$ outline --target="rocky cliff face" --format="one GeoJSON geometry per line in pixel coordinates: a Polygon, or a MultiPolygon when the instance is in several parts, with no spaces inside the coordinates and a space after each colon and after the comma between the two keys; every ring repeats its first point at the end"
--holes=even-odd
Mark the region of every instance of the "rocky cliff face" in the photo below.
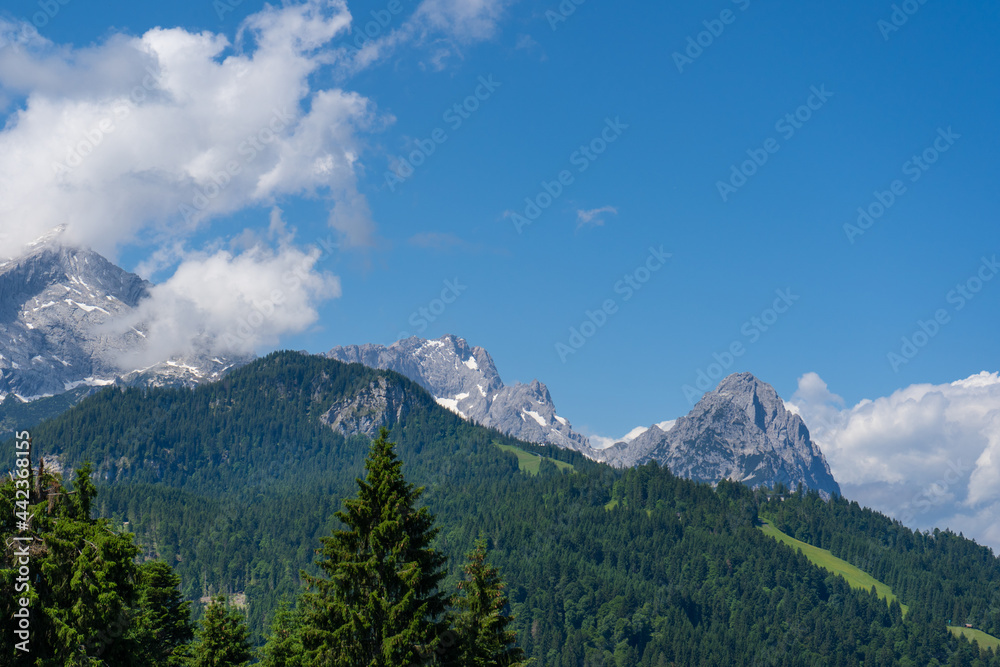
{"type": "Polygon", "coordinates": [[[95,252],[63,246],[58,230],[27,247],[18,258],[0,262],[0,401],[10,394],[24,400],[56,395],[84,386],[99,386],[116,383],[155,385],[191,385],[218,378],[236,362],[227,359],[198,357],[168,360],[146,369],[122,369],[118,360],[142,346],[145,335],[140,326],[121,333],[107,325],[130,313],[147,294],[151,284],[113,264],[95,252]]]}
{"type": "Polygon", "coordinates": [[[669,467],[674,474],[701,481],[714,482],[724,479],[739,481],[752,486],[772,486],[780,481],[794,490],[799,483],[825,494],[839,494],[840,490],[819,447],[811,441],[808,430],[799,416],[788,411],[774,389],[749,373],[738,373],[725,378],[714,391],[708,392],[687,416],[679,418],[667,432],[654,426],[630,442],[618,444],[601,452],[601,459],[620,467],[638,465],[654,460],[669,467]]]}
{"type": "Polygon", "coordinates": [[[394,370],[414,380],[433,394],[438,403],[466,418],[527,441],[575,449],[594,459],[620,467],[629,467],[655,460],[679,476],[712,483],[727,479],[743,482],[751,486],[772,486],[780,481],[793,489],[800,483],[827,495],[841,492],[820,449],[811,441],[807,428],[798,416],[788,411],[773,388],[747,372],[726,377],[714,391],[708,392],[689,414],[674,421],[655,424],[632,439],[603,450],[592,449],[586,438],[572,430],[570,423],[558,415],[546,386],[536,380],[528,384],[504,385],[488,352],[450,334],[437,340],[405,339],[390,346],[368,345],[333,348],[326,356],[343,361],[360,363],[373,368],[394,370]]]}
{"type": "Polygon", "coordinates": [[[361,434],[374,438],[382,426],[389,426],[402,420],[410,411],[411,405],[402,387],[395,385],[390,386],[385,378],[380,377],[371,382],[368,387],[336,402],[320,417],[321,421],[346,436],[361,434]]]}
{"type": "Polygon", "coordinates": [[[573,430],[569,422],[558,415],[547,387],[536,380],[528,384],[504,385],[488,352],[480,347],[472,347],[463,338],[447,335],[435,340],[427,340],[415,337],[399,341],[388,347],[372,344],[334,348],[326,356],[346,362],[357,362],[373,368],[393,370],[412,379],[430,392],[440,404],[465,418],[530,442],[553,445],[593,454],[586,438],[573,430]]]}

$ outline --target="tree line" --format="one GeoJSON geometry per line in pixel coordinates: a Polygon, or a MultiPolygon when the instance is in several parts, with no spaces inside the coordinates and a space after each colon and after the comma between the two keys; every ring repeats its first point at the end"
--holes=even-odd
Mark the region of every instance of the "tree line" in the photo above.
{"type": "MultiPolygon", "coordinates": [[[[442,589],[446,559],[432,544],[438,532],[428,508],[416,506],[423,490],[406,481],[386,429],[371,444],[366,463],[367,478],[357,480],[358,492],[337,515],[345,527],[322,539],[319,564],[324,576],[305,576],[306,586],[294,610],[285,608],[276,617],[265,647],[255,652],[244,616],[221,595],[213,597],[197,627],[191,620],[191,603],[182,599],[179,576],[161,559],[136,563],[140,551],[130,533],[113,530],[106,518],[91,518],[91,506],[97,491],[89,464],[76,471],[72,491],[41,464],[23,480],[11,479],[0,488],[1,535],[7,548],[0,563],[0,585],[11,594],[23,560],[17,557],[16,543],[29,543],[27,640],[16,642],[9,626],[4,634],[5,665],[114,665],[200,667],[244,666],[259,658],[264,666],[308,667],[431,665],[489,667],[520,667],[527,664],[510,627],[509,605],[498,570],[488,562],[486,538],[480,538],[468,557],[458,594],[449,595],[442,589]]],[[[16,625],[14,595],[6,595],[0,611],[16,625]]]]}
{"type": "MultiPolygon", "coordinates": [[[[783,493],[784,502],[736,483],[699,484],[677,477],[654,463],[623,471],[592,462],[572,451],[523,443],[459,419],[412,382],[395,374],[296,353],[275,353],[234,371],[221,381],[192,390],[108,388],[34,431],[37,440],[69,467],[90,459],[100,495],[92,499],[92,513],[107,518],[109,529],[134,533],[139,562],[162,559],[180,576],[179,591],[199,628],[209,616],[198,600],[239,592],[248,603],[234,612],[244,617],[253,649],[262,650],[280,636],[293,651],[307,650],[321,635],[302,631],[309,617],[310,578],[330,578],[314,550],[333,548],[326,539],[351,528],[338,515],[344,497],[357,497],[373,442],[367,436],[344,436],[328,427],[328,411],[379,380],[406,394],[406,415],[387,424],[407,478],[425,489],[413,505],[435,515],[433,550],[445,558],[439,589],[464,597],[467,565],[480,537],[488,540],[488,561],[503,574],[510,630],[525,657],[540,666],[761,664],[766,665],[1000,665],[994,654],[946,632],[958,600],[984,631],[996,607],[997,560],[961,536],[926,537],[838,499],[828,502],[807,493],[783,493]],[[835,553],[891,585],[910,610],[906,616],[866,591],[858,591],[757,529],[758,512],[788,533],[827,549],[836,539],[850,547],[835,553]],[[519,472],[517,458],[497,445],[509,445],[572,464],[574,472],[562,472],[546,459],[535,476],[519,472]]],[[[446,659],[436,651],[452,638],[440,637],[428,657],[446,659]]],[[[447,611],[458,618],[464,609],[454,602],[447,611]]]]}

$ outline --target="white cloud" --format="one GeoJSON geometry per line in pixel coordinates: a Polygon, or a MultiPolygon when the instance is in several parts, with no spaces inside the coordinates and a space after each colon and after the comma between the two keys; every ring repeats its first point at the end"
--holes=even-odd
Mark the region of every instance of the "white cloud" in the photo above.
{"type": "Polygon", "coordinates": [[[511,4],[511,0],[424,0],[416,11],[416,17],[430,27],[451,36],[461,42],[469,43],[490,38],[495,34],[500,17],[507,6],[511,4]]]}
{"type": "MultiPolygon", "coordinates": [[[[369,205],[358,184],[367,137],[393,121],[364,96],[341,87],[317,88],[321,74],[355,72],[365,55],[336,43],[350,32],[353,21],[344,0],[308,0],[265,7],[239,24],[234,45],[222,34],[156,27],[139,36],[114,33],[98,44],[82,47],[56,44],[20,25],[0,20],[0,108],[10,112],[0,130],[0,258],[18,254],[25,244],[64,224],[63,243],[91,247],[114,260],[120,247],[132,244],[150,248],[136,269],[146,277],[173,270],[125,325],[144,327],[148,348],[136,359],[119,360],[127,366],[140,366],[193,352],[240,353],[276,344],[282,333],[300,331],[316,322],[318,302],[340,295],[338,278],[315,269],[321,250],[296,248],[278,210],[266,236],[250,229],[227,242],[220,239],[194,252],[188,247],[193,234],[246,209],[275,206],[282,198],[302,196],[326,200],[327,222],[342,247],[374,247],[377,235],[369,205]]],[[[438,66],[465,45],[492,37],[508,0],[423,0],[393,33],[387,26],[369,63],[402,46],[428,47],[438,66]]],[[[338,245],[327,239],[324,249],[338,245]]]]}
{"type": "Polygon", "coordinates": [[[156,28],[137,38],[114,34],[102,44],[82,49],[55,45],[39,37],[0,50],[0,87],[23,94],[23,103],[8,119],[0,135],[0,224],[7,239],[0,253],[15,254],[22,245],[61,223],[67,224],[66,239],[113,256],[117,247],[139,238],[167,244],[218,218],[253,206],[270,205],[282,195],[314,195],[329,198],[330,224],[351,245],[370,245],[375,232],[368,206],[357,187],[356,164],[364,146],[363,134],[376,125],[373,104],[360,94],[340,89],[311,90],[309,77],[332,60],[323,47],[348,28],[350,16],[342,0],[310,0],[302,4],[271,7],[247,18],[240,28],[238,42],[254,50],[233,49],[223,34],[156,28]]]}
{"type": "MultiPolygon", "coordinates": [[[[399,27],[386,26],[384,34],[381,27],[370,36],[364,32],[351,41],[361,48],[348,50],[342,68],[344,74],[354,73],[390,57],[400,47],[407,44],[416,44],[426,47],[430,52],[427,63],[422,64],[436,70],[442,69],[450,58],[462,56],[462,48],[473,43],[494,38],[499,28],[499,23],[505,10],[517,0],[423,0],[409,17],[400,21],[399,27]]],[[[354,29],[362,31],[368,22],[367,17],[361,16],[354,29]]]]}
{"type": "Polygon", "coordinates": [[[586,436],[591,447],[595,449],[605,449],[614,445],[615,443],[620,441],[620,439],[616,438],[602,436],[591,433],[584,433],[583,429],[576,429],[586,436]]]}
{"type": "Polygon", "coordinates": [[[577,210],[577,224],[576,229],[578,230],[586,226],[603,226],[605,214],[612,214],[617,215],[617,208],[612,206],[606,206],[589,210],[577,210]]]}
{"type": "Polygon", "coordinates": [[[152,288],[150,294],[129,318],[110,325],[122,331],[134,326],[145,333],[145,348],[139,353],[117,361],[124,369],[145,367],[162,360],[194,353],[221,354],[243,354],[257,351],[263,346],[274,346],[282,334],[302,331],[317,320],[316,302],[339,297],[341,292],[340,282],[335,276],[317,271],[315,266],[322,252],[319,248],[303,250],[291,244],[293,232],[287,232],[279,210],[274,210],[269,234],[280,236],[280,246],[273,250],[261,241],[236,254],[226,250],[189,254],[170,279],[152,288]]]}
{"type": "Polygon", "coordinates": [[[808,373],[799,379],[799,388],[787,405],[803,417],[814,439],[823,450],[845,496],[924,530],[936,526],[959,531],[1000,552],[1000,373],[982,373],[944,385],[919,384],[903,388],[886,397],[862,401],[852,407],[845,407],[842,399],[831,392],[816,373],[808,373]]]}

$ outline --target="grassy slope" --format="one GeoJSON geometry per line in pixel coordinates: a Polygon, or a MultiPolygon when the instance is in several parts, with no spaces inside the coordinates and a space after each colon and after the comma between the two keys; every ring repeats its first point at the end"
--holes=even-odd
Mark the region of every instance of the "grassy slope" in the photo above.
{"type": "MultiPolygon", "coordinates": [[[[762,524],[760,528],[764,533],[777,540],[801,551],[813,563],[846,579],[853,588],[868,590],[874,585],[880,598],[884,599],[889,603],[897,599],[890,587],[875,579],[865,572],[845,561],[832,555],[830,551],[813,546],[789,536],[779,530],[771,523],[762,519],[762,524]]],[[[905,615],[908,610],[908,606],[900,602],[901,609],[905,615]]]]}
{"type": "MultiPolygon", "coordinates": [[[[543,457],[522,450],[514,446],[508,445],[496,445],[502,450],[509,453],[513,453],[517,456],[518,460],[519,469],[532,475],[537,475],[539,470],[540,464],[543,457]]],[[[560,471],[568,470],[573,473],[576,470],[572,464],[549,458],[548,460],[555,464],[560,471]]]]}
{"type": "Polygon", "coordinates": [[[955,636],[964,635],[969,641],[976,640],[982,649],[989,648],[1000,651],[1000,639],[979,630],[962,627],[952,626],[947,627],[955,636]]]}

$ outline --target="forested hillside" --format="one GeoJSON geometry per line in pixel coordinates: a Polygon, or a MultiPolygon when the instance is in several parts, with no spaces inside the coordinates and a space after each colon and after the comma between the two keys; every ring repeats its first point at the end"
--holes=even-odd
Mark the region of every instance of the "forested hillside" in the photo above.
{"type": "Polygon", "coordinates": [[[842,498],[826,503],[810,495],[794,495],[783,501],[773,500],[762,505],[759,512],[774,519],[778,528],[796,538],[829,550],[835,555],[854,564],[891,587],[903,601],[920,600],[918,612],[959,625],[970,624],[994,636],[1000,636],[1000,560],[988,549],[948,531],[916,532],[878,513],[842,498]]]}
{"type": "Polygon", "coordinates": [[[407,479],[427,488],[422,498],[441,529],[435,545],[448,556],[446,587],[454,588],[465,556],[481,533],[487,539],[491,559],[507,583],[519,645],[541,665],[936,665],[1000,665],[1000,659],[950,635],[945,623],[965,617],[982,629],[997,632],[999,564],[986,550],[952,534],[921,535],[839,499],[827,504],[814,495],[793,495],[782,503],[738,484],[701,485],[675,477],[654,463],[621,472],[572,452],[522,443],[458,419],[412,382],[395,374],[295,353],[276,353],[231,373],[223,381],[191,390],[108,389],[33,431],[35,444],[47,455],[58,453],[67,468],[91,460],[100,489],[92,510],[135,533],[145,556],[166,559],[180,576],[183,595],[193,600],[218,592],[245,594],[250,627],[260,644],[282,599],[292,602],[301,590],[300,568],[315,574],[314,552],[338,522],[333,514],[354,491],[370,444],[366,436],[343,437],[318,419],[335,402],[383,378],[406,393],[409,411],[390,430],[407,479]],[[826,547],[890,585],[911,610],[904,620],[900,610],[818,568],[755,528],[759,512],[794,537],[826,547]],[[573,472],[562,472],[543,459],[535,476],[518,471],[517,457],[497,445],[513,446],[573,464],[573,472]]]}

